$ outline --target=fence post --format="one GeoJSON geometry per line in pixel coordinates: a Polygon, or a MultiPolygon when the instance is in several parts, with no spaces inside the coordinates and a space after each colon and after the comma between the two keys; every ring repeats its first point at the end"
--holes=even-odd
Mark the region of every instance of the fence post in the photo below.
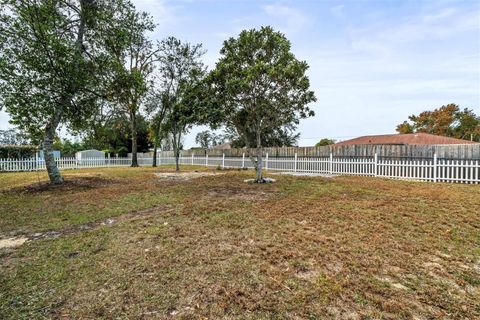
{"type": "Polygon", "coordinates": [[[35,154],[35,171],[36,171],[40,170],[38,168],[38,150],[35,154]]]}
{"type": "Polygon", "coordinates": [[[110,153],[108,153],[108,160],[107,165],[109,168],[111,164],[110,161],[111,163],[110,157],[110,153]]]}
{"type": "Polygon", "coordinates": [[[268,151],[266,154],[265,169],[268,170],[268,158],[269,160],[268,151]]]}
{"type": "Polygon", "coordinates": [[[438,154],[434,153],[433,162],[433,182],[437,182],[437,155],[438,154]]]}
{"type": "Polygon", "coordinates": [[[222,159],[222,168],[225,168],[225,155],[223,152],[222,159]]]}
{"type": "Polygon", "coordinates": [[[298,156],[296,152],[294,155],[294,172],[298,171],[297,170],[297,158],[298,156]]]}
{"type": "Polygon", "coordinates": [[[334,154],[330,153],[329,169],[329,174],[332,175],[333,173],[333,155],[334,154]]]}
{"type": "Polygon", "coordinates": [[[242,158],[242,169],[245,168],[245,153],[243,153],[242,158]]]}
{"type": "Polygon", "coordinates": [[[191,165],[195,164],[194,163],[194,155],[192,152],[191,159],[191,165]]]}
{"type": "Polygon", "coordinates": [[[378,173],[377,165],[378,163],[378,156],[376,152],[374,155],[374,176],[377,177],[378,173]]]}
{"type": "Polygon", "coordinates": [[[205,166],[208,166],[208,154],[207,152],[206,157],[205,166]]]}

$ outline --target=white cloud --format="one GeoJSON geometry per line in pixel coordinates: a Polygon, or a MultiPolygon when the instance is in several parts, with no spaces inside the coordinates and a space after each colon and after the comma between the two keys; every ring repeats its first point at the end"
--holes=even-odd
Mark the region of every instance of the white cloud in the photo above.
{"type": "Polygon", "coordinates": [[[445,18],[453,16],[455,13],[459,13],[457,8],[443,8],[443,9],[437,12],[431,14],[427,14],[423,16],[422,20],[426,22],[433,22],[444,19],[445,18]]]}
{"type": "Polygon", "coordinates": [[[437,12],[409,17],[402,22],[394,25],[389,25],[389,21],[381,21],[365,28],[351,28],[350,31],[352,36],[358,39],[357,41],[365,41],[371,43],[377,42],[388,43],[402,43],[425,40],[440,39],[445,37],[454,36],[459,33],[471,31],[480,30],[480,11],[476,10],[472,11],[463,11],[453,8],[448,8],[437,12]]]}
{"type": "Polygon", "coordinates": [[[302,133],[301,144],[309,146],[325,136],[342,139],[336,136],[394,133],[395,126],[408,116],[452,102],[465,107],[473,108],[476,113],[480,112],[479,88],[480,84],[480,54],[479,49],[480,24],[478,10],[470,10],[459,8],[450,8],[435,10],[420,7],[414,14],[395,19],[385,15],[374,21],[370,19],[364,23],[345,21],[347,34],[345,46],[330,48],[326,46],[304,52],[303,58],[307,60],[311,67],[309,71],[312,86],[319,100],[314,107],[317,112],[317,117],[300,122],[299,129],[302,133]],[[340,118],[346,126],[337,126],[340,118]]]}
{"type": "Polygon", "coordinates": [[[285,33],[290,35],[294,35],[303,29],[309,22],[308,17],[299,10],[295,8],[292,8],[281,4],[263,5],[263,9],[266,14],[274,18],[279,29],[285,33]]]}
{"type": "Polygon", "coordinates": [[[131,0],[137,9],[143,11],[147,12],[152,15],[153,19],[157,26],[155,33],[159,33],[170,27],[171,27],[179,23],[179,19],[176,13],[177,7],[164,0],[131,0]]]}

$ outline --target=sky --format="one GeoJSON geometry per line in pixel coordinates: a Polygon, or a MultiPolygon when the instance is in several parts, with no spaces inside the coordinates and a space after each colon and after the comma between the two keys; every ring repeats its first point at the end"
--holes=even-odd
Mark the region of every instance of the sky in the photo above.
{"type": "MultiPolygon", "coordinates": [[[[343,140],[363,135],[395,133],[395,127],[410,115],[433,109],[449,103],[455,103],[473,110],[480,115],[480,1],[473,0],[457,1],[436,0],[426,1],[390,0],[320,1],[178,0],[132,0],[138,9],[152,13],[158,27],[151,37],[158,40],[171,36],[193,43],[202,43],[207,52],[204,59],[210,70],[214,67],[224,40],[238,35],[241,30],[269,25],[285,34],[292,44],[292,51],[298,59],[307,61],[310,67],[307,73],[318,101],[310,105],[316,113],[315,117],[301,121],[298,130],[300,134],[299,146],[313,145],[324,137],[343,140]]],[[[193,147],[196,133],[206,128],[196,127],[186,137],[185,148],[193,147]]],[[[8,128],[8,115],[0,112],[0,129],[8,128]]]]}

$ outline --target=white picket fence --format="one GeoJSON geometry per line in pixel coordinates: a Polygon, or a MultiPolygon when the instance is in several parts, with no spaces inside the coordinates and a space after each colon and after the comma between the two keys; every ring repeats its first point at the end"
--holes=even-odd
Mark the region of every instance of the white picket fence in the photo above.
{"type": "MultiPolygon", "coordinates": [[[[280,157],[270,158],[267,153],[263,159],[265,170],[292,172],[317,173],[332,175],[354,175],[437,182],[452,182],[476,184],[480,184],[480,161],[467,159],[455,160],[439,159],[435,156],[431,159],[408,159],[371,157],[328,157],[298,157],[296,153],[294,157],[280,157]]],[[[180,157],[179,162],[183,165],[191,165],[210,166],[226,168],[254,168],[253,162],[245,154],[241,157],[224,157],[194,156],[180,157]]],[[[132,163],[130,158],[89,158],[80,160],[73,158],[62,158],[55,160],[60,169],[73,169],[107,167],[128,166],[132,163]]],[[[10,172],[46,170],[44,160],[32,159],[0,159],[0,172],[10,172]]],[[[175,157],[157,157],[157,165],[175,165],[175,157]]],[[[153,158],[139,158],[138,163],[142,166],[148,166],[152,165],[153,158]]]]}

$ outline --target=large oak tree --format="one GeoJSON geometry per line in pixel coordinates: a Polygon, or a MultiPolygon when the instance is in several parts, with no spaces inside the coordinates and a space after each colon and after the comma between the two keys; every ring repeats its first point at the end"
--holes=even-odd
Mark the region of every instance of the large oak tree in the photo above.
{"type": "Polygon", "coordinates": [[[51,183],[62,183],[63,179],[54,160],[52,147],[57,129],[61,124],[72,130],[80,129],[97,108],[97,100],[104,95],[101,92],[111,66],[111,56],[105,45],[110,37],[117,32],[116,25],[122,20],[123,6],[129,1],[113,0],[56,0],[46,1],[24,0],[0,0],[0,108],[5,108],[11,117],[11,122],[43,142],[47,170],[51,183]]]}
{"type": "Polygon", "coordinates": [[[412,115],[408,117],[408,121],[405,121],[397,126],[396,131],[403,134],[420,132],[445,136],[461,139],[471,139],[476,141],[480,141],[480,116],[478,116],[471,110],[467,108],[461,110],[458,105],[451,103],[452,104],[445,105],[432,111],[426,111],[422,112],[418,115],[412,115]]]}
{"type": "Polygon", "coordinates": [[[259,30],[254,29],[242,31],[237,38],[231,38],[225,41],[220,52],[221,56],[214,70],[208,76],[210,95],[213,99],[209,102],[210,108],[214,109],[219,123],[233,129],[244,141],[247,148],[256,148],[256,157],[250,154],[256,168],[256,182],[263,182],[262,171],[263,166],[262,161],[263,142],[267,136],[293,124],[298,124],[299,120],[315,114],[307,105],[316,100],[314,92],[310,90],[310,84],[306,73],[308,66],[306,62],[298,60],[291,51],[291,45],[289,41],[282,33],[274,31],[271,27],[263,27],[259,30]]]}

